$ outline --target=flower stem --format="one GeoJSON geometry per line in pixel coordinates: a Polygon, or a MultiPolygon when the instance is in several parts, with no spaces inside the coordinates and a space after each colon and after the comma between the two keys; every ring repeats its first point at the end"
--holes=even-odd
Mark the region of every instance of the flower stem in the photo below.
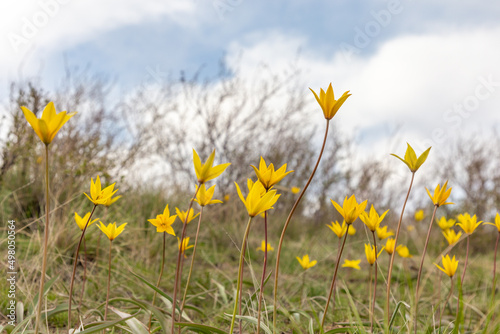
{"type": "Polygon", "coordinates": [[[83,238],[84,238],[85,232],[91,219],[94,212],[97,206],[96,203],[93,208],[86,224],[81,234],[81,235],[76,251],[75,255],[73,268],[71,281],[70,284],[69,296],[68,317],[68,332],[71,328],[71,315],[72,295],[77,264],[79,252],[83,238]]]}
{"type": "Polygon", "coordinates": [[[249,233],[252,219],[254,217],[249,217],[242,243],[240,254],[238,274],[237,285],[237,289],[235,303],[232,316],[231,325],[229,333],[232,334],[233,332],[235,323],[236,315],[238,308],[238,304],[240,293],[241,293],[240,284],[242,280],[242,272],[244,257],[245,248],[246,242],[248,238],[249,233]]]}
{"type": "Polygon", "coordinates": [[[189,285],[194,265],[195,256],[196,254],[197,244],[199,233],[202,217],[203,210],[204,206],[202,206],[200,212],[197,229],[195,239],[192,257],[189,271],[187,280],[183,297],[180,309],[181,316],[184,308],[188,290],[189,285]]]}
{"type": "MultiPolygon", "coordinates": [[[[347,238],[350,225],[348,223],[347,228],[343,242],[340,249],[338,253],[337,260],[331,285],[328,297],[326,303],[325,308],[323,313],[323,317],[321,323],[320,330],[322,333],[324,325],[330,301],[332,299],[332,295],[333,295],[333,299],[335,299],[335,295],[334,291],[335,283],[339,266],[341,258],[341,257],[345,244],[347,238]]],[[[333,304],[332,307],[333,309],[333,304]]]]}
{"type": "Polygon", "coordinates": [[[442,312],[441,313],[439,317],[439,332],[440,334],[441,330],[442,317],[445,311],[446,307],[447,304],[452,294],[454,285],[453,278],[450,278],[451,282],[450,292],[449,293],[447,297],[443,306],[442,312]]]}
{"type": "Polygon", "coordinates": [[[326,120],[326,126],[325,133],[323,142],[318,159],[312,172],[307,182],[293,206],[286,220],[280,237],[279,244],[277,250],[276,265],[275,269],[274,292],[273,322],[273,333],[276,334],[277,308],[278,308],[277,301],[278,280],[279,274],[279,268],[281,252],[284,236],[293,215],[304,194],[312,180],[318,167],[325,148],[329,127],[329,120],[326,120]]]}
{"type": "Polygon", "coordinates": [[[267,211],[265,211],[264,216],[264,226],[265,240],[264,259],[262,275],[259,295],[258,306],[257,327],[257,329],[256,334],[260,334],[260,328],[261,314],[262,302],[264,286],[265,277],[267,264],[268,250],[268,238],[267,221],[268,215],[267,211]]]}
{"type": "Polygon", "coordinates": [[[109,302],[110,289],[111,269],[111,262],[112,256],[111,258],[112,252],[112,240],[110,240],[109,252],[108,271],[107,293],[106,298],[105,313],[104,317],[104,321],[108,320],[107,319],[108,308],[109,302]]]}
{"type": "Polygon", "coordinates": [[[420,282],[423,266],[427,248],[431,233],[432,227],[433,225],[436,212],[439,205],[435,205],[434,208],[431,220],[429,226],[425,243],[424,248],[422,253],[420,265],[417,278],[416,290],[415,303],[414,329],[415,334],[417,334],[417,325],[418,309],[418,305],[420,294],[419,292],[420,282]]]}
{"type": "MultiPolygon", "coordinates": [[[[182,247],[179,247],[178,255],[177,259],[175,279],[174,285],[174,289],[172,305],[171,333],[174,334],[175,324],[175,314],[177,297],[177,293],[180,275],[181,259],[183,253],[182,251],[182,247]]],[[[199,189],[201,185],[199,182],[194,196],[191,198],[184,222],[183,223],[183,227],[181,236],[180,241],[181,246],[185,237],[187,224],[187,220],[194,201],[198,193],[199,189]]],[[[182,313],[179,315],[182,316],[182,313]]]]}
{"type": "Polygon", "coordinates": [[[46,206],[45,211],[46,217],[45,221],[44,242],[43,253],[42,268],[37,309],[35,324],[35,328],[34,333],[38,334],[38,330],[41,312],[43,293],[44,284],[46,271],[47,257],[48,240],[49,234],[49,214],[50,206],[49,183],[49,146],[47,143],[45,146],[45,188],[46,192],[45,194],[46,206]]]}
{"type": "Polygon", "coordinates": [[[83,267],[84,271],[82,279],[82,287],[80,297],[79,307],[77,308],[81,309],[82,304],[84,296],[85,284],[87,276],[87,254],[86,243],[86,239],[84,236],[83,241],[84,256],[83,267]]]}
{"type": "MultiPolygon", "coordinates": [[[[469,246],[470,236],[471,235],[467,234],[467,242],[466,255],[463,272],[461,277],[461,281],[460,283],[462,287],[462,291],[463,291],[464,281],[467,265],[468,261],[469,251],[469,246]]],[[[460,304],[460,298],[458,298],[457,303],[457,313],[458,315],[460,304]]],[[[460,325],[458,324],[457,324],[458,326],[460,325]]]]}
{"type": "MultiPolygon", "coordinates": [[[[156,287],[159,288],[164,269],[165,258],[166,240],[166,232],[163,232],[163,241],[162,256],[162,260],[160,269],[160,273],[157,282],[156,287]]],[[[148,328],[148,332],[151,333],[152,316],[153,314],[151,313],[149,320],[148,328]]],[[[155,302],[157,294],[157,291],[155,290],[152,303],[153,307],[155,302]]]]}
{"type": "Polygon", "coordinates": [[[373,333],[374,317],[374,309],[376,298],[377,279],[378,263],[377,265],[378,259],[377,245],[375,235],[375,231],[372,231],[373,239],[374,243],[375,259],[374,268],[375,272],[374,277],[374,287],[372,304],[371,309],[371,327],[370,332],[373,333]]]}
{"type": "Polygon", "coordinates": [[[395,238],[394,251],[390,257],[390,261],[387,279],[386,303],[386,316],[385,318],[387,322],[387,329],[388,329],[390,318],[389,308],[390,294],[391,279],[393,267],[394,260],[396,251],[397,243],[400,231],[402,221],[405,209],[412,187],[414,179],[415,173],[416,172],[412,172],[411,181],[409,187],[403,206],[398,224],[395,238]]]}

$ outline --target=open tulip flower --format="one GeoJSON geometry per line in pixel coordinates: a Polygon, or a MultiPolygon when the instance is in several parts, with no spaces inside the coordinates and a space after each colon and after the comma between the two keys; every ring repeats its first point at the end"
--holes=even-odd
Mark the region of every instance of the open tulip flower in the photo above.
{"type": "Polygon", "coordinates": [[[95,222],[99,220],[99,218],[89,221],[89,219],[91,214],[92,213],[88,212],[82,217],[79,216],[77,212],[75,212],[75,221],[80,229],[83,231],[86,225],[89,226],[95,222]],[[87,223],[88,221],[88,225],[87,223]]]}
{"type": "Polygon", "coordinates": [[[346,224],[352,224],[366,208],[367,203],[366,199],[364,202],[358,204],[356,200],[355,195],[353,195],[349,198],[346,196],[343,203],[343,206],[340,206],[339,204],[332,200],[331,201],[333,205],[342,216],[344,219],[346,224]]]}
{"type": "Polygon", "coordinates": [[[365,244],[365,253],[367,260],[370,265],[373,265],[382,252],[384,248],[384,247],[381,248],[378,254],[375,254],[375,247],[371,245],[367,244],[365,244]]]}
{"type": "Polygon", "coordinates": [[[361,261],[362,260],[351,260],[345,259],[343,265],[342,263],[342,267],[348,268],[352,268],[358,270],[360,270],[360,266],[359,265],[361,261]]]}
{"type": "Polygon", "coordinates": [[[438,264],[434,263],[436,266],[438,268],[450,277],[450,278],[453,277],[458,267],[458,263],[459,261],[455,259],[455,255],[451,260],[449,255],[445,255],[447,256],[442,256],[442,263],[443,267],[440,267],[438,264]]]}
{"type": "Polygon", "coordinates": [[[197,188],[197,192],[195,202],[196,202],[201,206],[203,207],[208,205],[220,203],[224,203],[220,200],[214,199],[212,199],[214,194],[215,189],[215,185],[211,186],[207,190],[205,184],[201,184],[201,185],[198,190],[198,185],[197,188]]]}
{"type": "Polygon", "coordinates": [[[148,219],[148,220],[151,224],[157,228],[157,232],[161,233],[164,232],[175,236],[175,232],[171,225],[176,221],[177,215],[174,215],[170,216],[170,212],[169,209],[168,204],[167,204],[162,214],[157,215],[156,218],[152,219],[148,219]]]}
{"type": "MultiPolygon", "coordinates": [[[[265,252],[266,248],[266,244],[264,240],[263,240],[260,247],[259,247],[255,250],[265,252]]],[[[267,242],[267,251],[273,251],[274,249],[269,242],[268,244],[267,242]]]]}
{"type": "Polygon", "coordinates": [[[412,255],[411,255],[407,246],[399,245],[396,248],[398,255],[404,258],[411,258],[414,256],[412,255]]]}
{"type": "Polygon", "coordinates": [[[251,165],[255,171],[257,177],[267,191],[270,189],[287,175],[293,172],[293,170],[286,172],[287,164],[285,164],[277,170],[275,172],[274,166],[271,162],[268,167],[263,157],[261,157],[258,170],[255,166],[251,165]]]}
{"type": "Polygon", "coordinates": [[[194,210],[191,208],[189,211],[189,213],[186,220],[186,211],[182,211],[178,208],[176,206],[176,212],[177,216],[181,221],[183,224],[184,222],[188,223],[190,222],[198,216],[199,216],[200,213],[197,213],[195,216],[194,214],[194,210]]]}
{"type": "Polygon", "coordinates": [[[436,187],[433,195],[431,195],[430,191],[426,188],[427,193],[433,202],[435,206],[441,206],[451,204],[455,204],[451,202],[446,202],[451,192],[452,188],[447,189],[447,185],[448,181],[446,181],[442,188],[439,184],[436,187]]]}
{"type": "Polygon", "coordinates": [[[276,190],[271,190],[266,192],[266,190],[260,181],[256,181],[255,183],[250,179],[247,180],[247,185],[249,192],[246,198],[242,195],[240,188],[236,182],[235,183],[239,197],[244,204],[250,217],[254,217],[268,210],[272,209],[274,205],[280,196],[279,194],[276,194],[276,190]]]}
{"type": "Polygon", "coordinates": [[[442,232],[447,241],[450,246],[458,242],[462,234],[461,230],[458,234],[454,231],[455,230],[449,229],[442,231],[442,232]]]}
{"type": "Polygon", "coordinates": [[[452,228],[455,225],[456,221],[457,220],[451,219],[446,219],[443,215],[437,222],[441,230],[445,231],[452,228]]]}
{"type": "Polygon", "coordinates": [[[498,212],[495,217],[495,223],[486,222],[483,224],[486,224],[494,226],[497,228],[499,233],[500,233],[500,215],[498,212]]]}
{"type": "Polygon", "coordinates": [[[482,221],[477,222],[477,218],[475,214],[472,218],[469,213],[465,213],[457,216],[458,221],[460,222],[456,224],[461,227],[465,233],[469,234],[469,235],[473,233],[478,226],[481,225],[482,221]]]}
{"type": "Polygon", "coordinates": [[[339,239],[343,237],[347,231],[347,226],[343,220],[342,225],[341,225],[337,222],[339,221],[334,221],[336,222],[331,222],[331,225],[325,225],[330,228],[333,232],[339,239]]]}
{"type": "Polygon", "coordinates": [[[390,231],[388,231],[388,226],[379,227],[381,226],[377,227],[376,231],[375,231],[379,240],[382,240],[389,237],[394,235],[394,232],[390,231]]]}
{"type": "Polygon", "coordinates": [[[326,93],[321,87],[319,96],[310,88],[309,88],[314,95],[317,101],[321,107],[323,111],[325,119],[329,120],[333,118],[346,100],[352,94],[349,94],[349,91],[344,92],[342,96],[337,100],[335,99],[331,82],[328,87],[326,93]]]}
{"type": "Polygon", "coordinates": [[[95,205],[103,205],[119,190],[114,190],[115,182],[102,190],[100,178],[97,175],[95,183],[91,177],[90,196],[84,193],[87,198],[95,205]]]}
{"type": "Polygon", "coordinates": [[[55,136],[65,123],[73,116],[78,112],[73,112],[67,113],[65,110],[57,114],[55,107],[53,102],[49,102],[43,111],[42,116],[39,120],[32,111],[23,106],[21,108],[23,112],[26,119],[32,127],[35,132],[43,143],[47,145],[51,143],[55,136]]]}
{"type": "Polygon", "coordinates": [[[374,208],[372,204],[368,215],[364,210],[360,215],[360,217],[359,217],[372,232],[375,232],[389,210],[386,210],[383,214],[379,216],[379,215],[374,208]]]}
{"type": "Polygon", "coordinates": [[[115,222],[106,226],[101,222],[98,222],[102,225],[97,225],[98,228],[108,237],[110,241],[112,241],[118,236],[122,233],[127,223],[125,223],[117,227],[115,222]]]}
{"type": "Polygon", "coordinates": [[[202,164],[200,158],[195,150],[193,148],[193,161],[196,175],[199,183],[202,184],[217,177],[222,174],[225,170],[231,163],[226,163],[214,166],[213,166],[215,154],[215,150],[213,150],[206,162],[202,164]]]}
{"type": "Polygon", "coordinates": [[[310,261],[308,254],[307,254],[302,257],[303,258],[296,257],[297,260],[304,270],[306,270],[313,267],[317,264],[317,260],[310,261]]]}
{"type": "Polygon", "coordinates": [[[405,154],[404,159],[394,154],[390,154],[393,156],[399,159],[408,166],[408,167],[412,173],[415,173],[427,159],[431,147],[430,147],[425,151],[417,158],[416,154],[412,147],[407,143],[407,149],[405,154]]]}

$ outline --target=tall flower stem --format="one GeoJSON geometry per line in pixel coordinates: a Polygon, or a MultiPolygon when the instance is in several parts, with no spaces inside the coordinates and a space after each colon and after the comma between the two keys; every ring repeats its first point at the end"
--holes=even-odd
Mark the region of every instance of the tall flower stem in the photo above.
{"type": "MultiPolygon", "coordinates": [[[[174,285],[174,289],[172,305],[171,333],[174,334],[175,326],[175,315],[177,296],[178,287],[180,275],[181,259],[183,254],[182,247],[179,247],[176,268],[176,272],[174,285]]],[[[188,217],[194,201],[197,195],[201,185],[202,184],[198,182],[198,184],[194,196],[191,198],[184,222],[183,223],[183,227],[181,236],[180,241],[181,246],[185,237],[188,217]]],[[[179,315],[182,316],[182,313],[179,315]]]]}
{"type": "Polygon", "coordinates": [[[110,240],[109,252],[108,269],[108,275],[107,290],[106,301],[105,310],[104,321],[108,320],[107,319],[108,307],[109,303],[110,287],[111,272],[112,246],[112,240],[110,240]]]}
{"type": "MultiPolygon", "coordinates": [[[[461,281],[460,283],[462,287],[462,291],[463,290],[464,282],[465,275],[468,261],[469,251],[470,236],[468,233],[467,238],[467,242],[466,255],[463,272],[461,277],[461,281]]],[[[460,298],[458,298],[457,303],[457,313],[458,315],[460,304],[460,298]]],[[[459,325],[458,323],[457,325],[459,325]]]]}
{"type": "Polygon", "coordinates": [[[49,214],[50,206],[49,183],[49,144],[45,144],[45,197],[46,201],[45,214],[46,214],[45,221],[44,242],[43,253],[42,268],[37,309],[35,324],[35,329],[34,333],[38,334],[39,323],[40,319],[42,303],[44,283],[45,279],[47,260],[47,254],[49,231],[49,214]]]}
{"type": "Polygon", "coordinates": [[[332,299],[332,295],[333,295],[333,299],[335,299],[335,295],[334,290],[337,274],[341,258],[341,257],[345,244],[347,238],[350,225],[348,223],[346,232],[340,249],[338,253],[337,260],[331,285],[328,297],[326,303],[325,308],[323,313],[323,317],[321,323],[320,330],[323,331],[324,324],[326,317],[330,301],[332,299]]]}
{"type": "Polygon", "coordinates": [[[434,220],[437,209],[440,206],[436,205],[435,204],[431,220],[429,226],[425,243],[424,248],[422,253],[420,265],[417,278],[416,290],[415,303],[414,329],[415,334],[417,333],[418,304],[420,295],[419,286],[420,288],[420,282],[423,266],[427,248],[431,233],[432,227],[434,223],[434,220]]]}
{"type": "Polygon", "coordinates": [[[377,265],[378,259],[377,244],[376,242],[375,231],[372,231],[373,239],[374,243],[375,259],[374,268],[375,272],[374,277],[374,287],[372,303],[371,308],[371,327],[370,332],[373,333],[374,317],[374,308],[376,299],[377,279],[378,263],[377,265]]]}
{"type": "Polygon", "coordinates": [[[443,308],[439,317],[439,332],[440,334],[441,330],[442,317],[445,311],[446,307],[447,304],[452,294],[454,285],[453,278],[451,278],[451,284],[450,291],[447,297],[443,306],[443,308]]]}
{"type": "Polygon", "coordinates": [[[244,257],[246,241],[247,241],[249,233],[252,220],[253,217],[249,217],[242,243],[240,253],[237,284],[237,289],[235,303],[232,316],[231,325],[229,333],[232,334],[233,332],[235,323],[236,315],[238,308],[238,304],[240,293],[241,293],[240,284],[242,280],[242,272],[244,257]]]}
{"type": "Polygon", "coordinates": [[[261,281],[258,303],[257,329],[256,334],[260,334],[260,326],[261,316],[262,302],[264,286],[265,277],[267,264],[268,252],[268,239],[267,220],[268,216],[267,211],[265,211],[264,216],[264,229],[265,239],[264,260],[261,281]]]}
{"type": "Polygon", "coordinates": [[[286,231],[293,215],[304,194],[312,180],[318,167],[323,154],[326,143],[327,138],[329,129],[329,121],[327,118],[326,122],[326,126],[324,138],[318,159],[312,172],[307,182],[293,206],[285,222],[280,238],[277,250],[276,265],[275,269],[274,292],[273,322],[273,333],[276,333],[277,307],[278,309],[277,300],[278,281],[279,275],[279,268],[281,252],[283,242],[286,231]]]}
{"type": "Polygon", "coordinates": [[[393,265],[396,252],[397,243],[400,231],[402,221],[405,209],[412,187],[414,179],[415,173],[416,172],[412,172],[411,181],[409,187],[403,206],[398,224],[396,233],[395,237],[394,252],[391,254],[388,274],[387,279],[386,303],[386,315],[387,327],[388,327],[390,319],[389,305],[390,297],[391,276],[392,276],[393,265]]]}
{"type": "Polygon", "coordinates": [[[94,205],[94,206],[89,217],[87,222],[81,234],[81,235],[76,251],[75,255],[73,268],[71,281],[70,284],[69,296],[68,317],[68,332],[71,328],[71,311],[72,299],[72,295],[77,264],[79,252],[86,230],[94,212],[97,206],[98,205],[94,205]]]}
{"type": "Polygon", "coordinates": [[[195,239],[192,257],[189,271],[187,280],[183,297],[180,309],[181,316],[184,308],[188,290],[192,273],[192,272],[194,265],[195,256],[196,254],[197,244],[199,233],[202,218],[203,210],[204,206],[202,206],[200,212],[197,229],[195,239]]]}
{"type": "Polygon", "coordinates": [[[83,241],[84,256],[83,267],[84,271],[82,279],[82,287],[80,296],[79,309],[81,308],[84,296],[85,284],[87,277],[87,252],[86,243],[86,239],[84,236],[83,241]]]}
{"type": "MultiPolygon", "coordinates": [[[[95,257],[95,265],[98,265],[99,254],[100,246],[100,241],[102,234],[103,233],[99,233],[98,235],[96,248],[95,257]]],[[[108,214],[109,208],[109,206],[106,206],[105,209],[104,218],[103,216],[102,221],[106,222],[106,219],[108,214]]]]}
{"type": "MultiPolygon", "coordinates": [[[[163,232],[163,241],[162,256],[162,260],[160,269],[160,273],[157,282],[156,287],[159,288],[164,269],[165,258],[166,242],[166,232],[163,232]]],[[[151,313],[149,320],[148,328],[148,332],[151,333],[152,316],[153,314],[151,313]]],[[[157,294],[157,291],[155,290],[152,303],[153,307],[155,302],[157,294]]]]}

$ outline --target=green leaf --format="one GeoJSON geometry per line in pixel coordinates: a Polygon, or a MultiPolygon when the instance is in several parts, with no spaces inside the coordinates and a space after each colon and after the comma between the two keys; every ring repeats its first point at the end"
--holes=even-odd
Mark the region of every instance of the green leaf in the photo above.
{"type": "Polygon", "coordinates": [[[119,316],[119,317],[123,319],[127,319],[125,321],[134,334],[148,334],[148,331],[142,323],[135,318],[129,318],[132,316],[129,314],[121,311],[111,306],[108,308],[119,316]]]}
{"type": "Polygon", "coordinates": [[[175,325],[178,326],[182,327],[195,332],[199,333],[212,334],[210,333],[224,334],[228,334],[224,331],[218,328],[200,324],[190,323],[176,322],[175,325]]]}

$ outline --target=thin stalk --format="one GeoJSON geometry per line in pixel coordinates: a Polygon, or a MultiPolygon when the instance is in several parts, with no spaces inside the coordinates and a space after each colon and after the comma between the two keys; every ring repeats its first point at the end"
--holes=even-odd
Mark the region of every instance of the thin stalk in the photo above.
{"type": "Polygon", "coordinates": [[[372,231],[373,239],[374,243],[375,259],[374,268],[375,272],[374,277],[374,287],[372,304],[371,309],[371,327],[370,332],[372,332],[373,334],[374,314],[374,307],[376,299],[377,278],[378,264],[377,265],[378,260],[378,256],[377,245],[375,235],[375,231],[372,231]]]}
{"type": "Polygon", "coordinates": [[[439,205],[435,205],[434,208],[431,220],[429,226],[425,243],[422,255],[419,269],[417,279],[416,289],[415,304],[414,328],[414,330],[415,334],[417,334],[417,326],[418,308],[418,304],[420,295],[419,292],[420,282],[423,266],[427,248],[431,233],[432,227],[433,225],[436,212],[439,205]]]}
{"type": "Polygon", "coordinates": [[[42,268],[37,309],[35,324],[35,329],[34,333],[38,334],[38,330],[40,317],[41,313],[43,292],[46,271],[47,259],[47,254],[49,231],[49,214],[50,206],[49,183],[49,144],[45,144],[45,186],[46,190],[45,194],[46,204],[45,211],[46,217],[45,221],[44,242],[43,253],[42,268]]]}
{"type": "MultiPolygon", "coordinates": [[[[463,291],[464,281],[465,275],[468,261],[469,251],[469,246],[470,236],[468,233],[467,238],[467,242],[466,257],[465,259],[463,272],[461,278],[461,283],[462,289],[463,291]]],[[[460,302],[460,298],[458,298],[457,305],[457,315],[459,311],[460,302]]],[[[457,325],[459,325],[458,323],[457,325]]]]}
{"type": "Polygon", "coordinates": [[[329,293],[325,307],[323,314],[323,317],[321,323],[320,330],[323,331],[324,324],[326,317],[330,301],[331,300],[333,294],[333,299],[335,299],[334,287],[335,285],[338,270],[341,257],[345,244],[347,238],[350,225],[348,223],[347,228],[342,245],[338,253],[337,260],[331,285],[329,293]]]}
{"type": "Polygon", "coordinates": [[[442,317],[445,311],[446,307],[447,304],[452,294],[454,285],[453,278],[450,278],[451,282],[450,292],[449,293],[447,297],[443,306],[443,308],[440,315],[439,320],[439,332],[440,334],[441,330],[442,317]]]}
{"type": "Polygon", "coordinates": [[[189,285],[194,265],[195,256],[196,254],[197,244],[199,233],[202,217],[203,210],[204,206],[202,206],[200,212],[197,229],[195,239],[190,267],[187,280],[183,297],[180,309],[181,316],[184,308],[188,290],[189,285]]]}
{"type": "Polygon", "coordinates": [[[77,248],[75,255],[73,268],[71,281],[70,284],[69,296],[68,317],[68,332],[71,328],[71,315],[72,295],[77,264],[79,252],[83,238],[84,238],[85,232],[91,219],[94,212],[97,206],[96,203],[93,208],[86,224],[82,232],[77,248]]]}
{"type": "MultiPolygon", "coordinates": [[[[242,294],[241,292],[239,297],[238,304],[238,311],[239,315],[242,315],[242,294]]],[[[242,319],[239,319],[238,323],[239,331],[238,333],[243,333],[242,330],[242,319]]],[[[248,239],[247,237],[247,241],[242,249],[243,253],[245,253],[247,251],[248,247],[248,239]]],[[[240,273],[242,278],[243,278],[244,274],[244,266],[245,262],[243,261],[240,273]]],[[[241,279],[239,286],[240,291],[242,291],[243,287],[243,279],[241,279]]],[[[248,251],[248,258],[250,258],[250,254],[248,251]]]]}
{"type": "MultiPolygon", "coordinates": [[[[164,269],[165,258],[166,242],[166,232],[163,232],[163,241],[162,256],[162,260],[160,269],[160,273],[157,282],[156,287],[159,288],[164,269]]],[[[148,327],[148,332],[151,333],[152,316],[152,312],[150,315],[148,327]]],[[[157,291],[155,290],[153,298],[152,305],[154,306],[157,294],[157,291]]]]}
{"type": "Polygon", "coordinates": [[[242,243],[240,254],[238,274],[237,285],[237,290],[234,308],[232,317],[230,330],[229,333],[232,334],[234,330],[236,315],[238,308],[238,303],[241,290],[240,288],[240,284],[242,280],[242,273],[244,257],[244,251],[246,243],[249,233],[252,220],[253,217],[249,217],[242,243]]]}
{"type": "Polygon", "coordinates": [[[256,334],[260,334],[260,328],[261,314],[262,302],[264,286],[265,277],[267,264],[268,250],[268,239],[267,220],[268,216],[267,211],[265,211],[264,216],[264,225],[265,239],[264,260],[262,273],[260,289],[259,296],[258,305],[257,330],[256,334]]]}
{"type": "Polygon", "coordinates": [[[326,141],[328,133],[329,127],[329,120],[326,120],[326,126],[325,133],[323,142],[318,159],[312,172],[307,182],[293,206],[285,222],[280,238],[277,250],[276,265],[275,270],[274,293],[273,321],[273,333],[276,334],[276,329],[277,307],[278,309],[277,300],[278,281],[279,273],[279,268],[281,252],[284,236],[293,215],[304,194],[312,180],[318,167],[326,145],[326,141]]]}
{"type": "MultiPolygon", "coordinates": [[[[99,254],[100,246],[100,240],[103,233],[99,233],[98,236],[96,248],[95,261],[96,266],[98,263],[99,254]]],[[[107,214],[108,216],[109,206],[106,206],[105,209],[104,218],[103,216],[102,221],[106,222],[107,214]]]]}
{"type": "Polygon", "coordinates": [[[372,316],[371,312],[372,308],[372,291],[373,285],[372,287],[373,273],[373,265],[370,265],[369,270],[369,280],[368,278],[369,284],[369,304],[370,320],[371,322],[372,316]]]}
{"type": "MultiPolygon", "coordinates": [[[[499,232],[496,241],[494,253],[493,271],[492,288],[492,294],[491,298],[490,307],[494,306],[495,301],[496,283],[496,267],[497,253],[500,237],[500,230],[499,232]]],[[[491,310],[488,315],[486,323],[484,328],[483,333],[487,333],[487,329],[493,315],[493,310],[491,310]]]]}
{"type": "MultiPolygon", "coordinates": [[[[174,334],[175,324],[175,313],[176,307],[177,293],[180,275],[179,274],[180,272],[182,252],[182,247],[179,247],[176,268],[176,273],[175,278],[173,298],[172,305],[172,310],[171,333],[174,334]]],[[[181,246],[185,237],[187,224],[188,214],[192,207],[194,200],[196,197],[199,189],[201,185],[199,182],[194,195],[192,198],[191,198],[185,219],[183,224],[183,228],[180,240],[181,246]]],[[[182,317],[182,312],[181,315],[182,317]]]]}
{"type": "Polygon", "coordinates": [[[409,187],[403,206],[398,224],[395,238],[394,251],[391,256],[390,259],[389,269],[387,279],[386,303],[386,314],[387,326],[390,321],[389,303],[390,299],[390,291],[391,279],[393,267],[394,260],[396,251],[397,243],[400,231],[402,221],[405,209],[412,187],[414,179],[415,173],[416,172],[412,172],[411,181],[409,187]]]}
{"type": "Polygon", "coordinates": [[[104,317],[104,321],[108,320],[107,319],[108,308],[109,302],[110,289],[111,269],[111,262],[112,256],[111,258],[112,252],[112,240],[110,240],[109,252],[108,271],[107,293],[106,298],[105,313],[104,317]]]}
{"type": "Polygon", "coordinates": [[[84,237],[83,241],[84,255],[84,259],[83,263],[84,271],[82,281],[82,287],[80,296],[79,309],[81,309],[82,304],[84,296],[85,284],[87,276],[87,255],[86,242],[86,238],[84,237]]]}

